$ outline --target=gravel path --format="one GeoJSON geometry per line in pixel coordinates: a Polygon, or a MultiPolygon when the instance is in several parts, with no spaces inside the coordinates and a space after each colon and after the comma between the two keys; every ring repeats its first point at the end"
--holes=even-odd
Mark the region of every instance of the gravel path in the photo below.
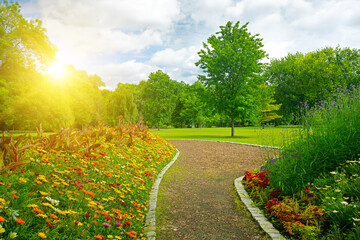
{"type": "Polygon", "coordinates": [[[165,175],[160,186],[156,213],[157,223],[157,239],[161,240],[182,239],[206,240],[249,239],[269,239],[260,229],[257,223],[253,220],[236,194],[233,183],[234,179],[243,175],[245,170],[249,170],[261,165],[262,161],[262,155],[258,147],[245,146],[236,144],[202,141],[170,140],[179,150],[180,154],[178,159],[165,175]]]}

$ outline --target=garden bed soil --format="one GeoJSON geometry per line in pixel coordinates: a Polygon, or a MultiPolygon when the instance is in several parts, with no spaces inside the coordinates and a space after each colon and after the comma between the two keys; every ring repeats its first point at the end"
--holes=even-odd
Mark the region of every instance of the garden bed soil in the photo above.
{"type": "Polygon", "coordinates": [[[239,239],[243,240],[250,239],[270,239],[260,228],[240,200],[236,193],[233,182],[237,178],[244,175],[244,171],[258,167],[263,163],[263,151],[258,147],[247,146],[236,144],[205,141],[170,140],[179,149],[180,155],[178,159],[165,175],[160,186],[156,213],[157,225],[157,239],[161,240],[180,239],[208,240],[239,239]]]}

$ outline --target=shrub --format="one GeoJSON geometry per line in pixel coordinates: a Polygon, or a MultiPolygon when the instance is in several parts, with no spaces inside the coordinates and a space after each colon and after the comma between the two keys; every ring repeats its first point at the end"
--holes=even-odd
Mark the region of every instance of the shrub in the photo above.
{"type": "Polygon", "coordinates": [[[291,195],[301,190],[307,183],[311,183],[319,174],[332,171],[340,164],[357,157],[360,152],[359,143],[360,145],[360,103],[359,99],[360,95],[360,88],[355,88],[351,91],[346,89],[337,91],[333,97],[319,103],[314,108],[308,108],[305,103],[302,110],[301,119],[302,127],[297,129],[297,132],[291,141],[286,141],[280,154],[283,159],[273,162],[268,162],[267,168],[270,172],[271,183],[274,187],[280,189],[284,195],[291,195]]]}

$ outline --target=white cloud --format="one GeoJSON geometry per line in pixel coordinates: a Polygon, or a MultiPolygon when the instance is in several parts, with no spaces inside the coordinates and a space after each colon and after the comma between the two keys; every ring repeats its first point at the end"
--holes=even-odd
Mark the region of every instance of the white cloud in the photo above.
{"type": "MultiPolygon", "coordinates": [[[[40,14],[45,26],[48,30],[48,34],[53,41],[59,46],[60,51],[65,47],[80,55],[86,55],[90,57],[95,57],[118,53],[126,53],[130,51],[140,51],[151,46],[157,46],[163,44],[163,39],[166,34],[171,28],[175,20],[179,17],[180,11],[177,0],[159,0],[155,1],[141,0],[107,0],[103,1],[95,0],[79,0],[75,1],[67,0],[39,0],[39,7],[36,14],[40,14]]],[[[27,12],[36,10],[29,7],[27,12]]]]}
{"type": "Polygon", "coordinates": [[[102,65],[98,66],[94,69],[97,74],[106,82],[106,86],[110,89],[115,89],[118,82],[125,83],[134,83],[136,84],[142,80],[147,80],[150,73],[158,70],[159,68],[153,65],[139,62],[134,61],[136,60],[132,60],[122,63],[118,63],[102,65]]]}
{"type": "Polygon", "coordinates": [[[199,51],[199,47],[191,46],[187,48],[183,48],[176,50],[169,48],[158,52],[154,54],[150,61],[150,63],[157,66],[161,66],[168,75],[175,80],[187,82],[191,83],[195,81],[197,77],[199,70],[195,65],[195,63],[198,59],[197,51],[199,51]]]}
{"type": "Polygon", "coordinates": [[[238,21],[242,24],[250,22],[248,28],[251,34],[259,34],[263,38],[264,48],[269,54],[271,58],[278,58],[297,51],[304,52],[312,51],[326,46],[360,48],[360,16],[357,11],[360,7],[360,2],[356,0],[279,0],[275,1],[265,0],[109,0],[26,0],[23,4],[23,12],[33,18],[42,18],[50,38],[60,49],[60,57],[63,62],[69,63],[73,62],[76,69],[84,69],[91,73],[97,72],[109,86],[114,87],[119,81],[136,83],[141,80],[147,79],[149,73],[160,68],[170,75],[173,79],[193,82],[200,70],[194,66],[202,42],[206,42],[208,37],[218,31],[220,25],[225,25],[227,21],[238,21]],[[104,65],[104,62],[109,63],[110,59],[114,62],[104,65]]]}

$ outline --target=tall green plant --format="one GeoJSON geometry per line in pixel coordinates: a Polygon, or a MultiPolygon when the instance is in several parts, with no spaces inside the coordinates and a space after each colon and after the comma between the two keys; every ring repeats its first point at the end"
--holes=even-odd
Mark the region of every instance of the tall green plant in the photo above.
{"type": "Polygon", "coordinates": [[[338,90],[332,94],[336,96],[319,103],[314,107],[310,108],[304,103],[301,115],[303,116],[301,120],[302,127],[298,128],[297,132],[291,141],[287,141],[281,153],[281,158],[275,162],[269,162],[267,165],[271,173],[270,177],[272,185],[282,190],[284,194],[288,195],[296,193],[308,183],[311,182],[322,173],[328,172],[334,170],[340,163],[344,163],[347,160],[356,158],[360,154],[360,150],[359,146],[360,142],[360,88],[354,87],[352,91],[348,90],[338,90]]]}

